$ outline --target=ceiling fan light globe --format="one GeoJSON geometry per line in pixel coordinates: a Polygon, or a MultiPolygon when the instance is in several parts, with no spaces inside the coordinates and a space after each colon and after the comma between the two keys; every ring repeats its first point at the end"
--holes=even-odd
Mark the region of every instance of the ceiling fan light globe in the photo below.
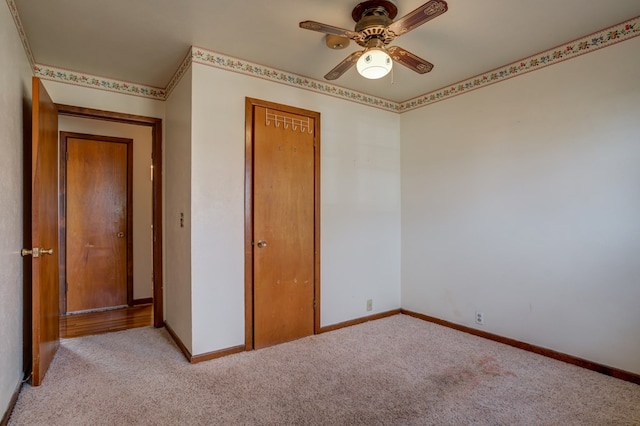
{"type": "Polygon", "coordinates": [[[381,49],[374,48],[366,51],[364,53],[357,61],[356,66],[358,73],[364,77],[370,79],[378,79],[387,75],[392,69],[393,62],[389,55],[381,49]]]}

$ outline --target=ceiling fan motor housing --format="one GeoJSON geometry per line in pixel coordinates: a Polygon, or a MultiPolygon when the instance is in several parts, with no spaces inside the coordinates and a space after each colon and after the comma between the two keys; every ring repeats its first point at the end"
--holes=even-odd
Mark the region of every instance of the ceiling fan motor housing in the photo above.
{"type": "Polygon", "coordinates": [[[397,9],[393,3],[383,0],[372,0],[358,4],[354,9],[353,16],[359,12],[360,16],[353,31],[360,33],[360,37],[354,40],[363,47],[370,47],[372,43],[368,42],[372,39],[380,40],[382,45],[388,45],[395,37],[385,29],[393,22],[393,18],[397,13],[397,9]]]}
{"type": "Polygon", "coordinates": [[[394,2],[387,0],[370,0],[357,4],[352,11],[352,18],[356,23],[360,21],[365,15],[375,9],[383,9],[386,13],[389,19],[394,19],[397,15],[398,10],[394,2]]]}
{"type": "Polygon", "coordinates": [[[370,27],[380,27],[384,28],[393,22],[388,16],[388,15],[384,9],[381,11],[377,8],[376,12],[385,12],[383,13],[373,13],[363,16],[361,20],[357,23],[355,27],[355,31],[362,31],[370,27]]]}

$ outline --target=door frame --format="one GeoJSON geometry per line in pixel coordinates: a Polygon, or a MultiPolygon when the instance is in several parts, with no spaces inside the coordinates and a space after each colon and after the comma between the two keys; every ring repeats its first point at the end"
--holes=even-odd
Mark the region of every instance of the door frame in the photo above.
{"type": "Polygon", "coordinates": [[[254,282],[253,259],[254,254],[253,215],[253,180],[254,154],[253,149],[254,107],[262,107],[310,117],[314,119],[314,233],[314,334],[320,333],[320,206],[320,113],[313,111],[280,104],[248,97],[245,97],[245,239],[244,243],[245,255],[245,350],[254,350],[254,282]]]}
{"type": "Polygon", "coordinates": [[[153,264],[153,325],[157,328],[163,327],[164,323],[163,312],[163,233],[162,184],[162,166],[163,162],[162,151],[162,119],[158,118],[107,111],[61,104],[56,104],[58,111],[58,115],[77,117],[151,127],[152,133],[152,213],[152,228],[153,246],[152,250],[153,264]]]}
{"type": "Polygon", "coordinates": [[[126,174],[126,235],[126,297],[128,306],[133,306],[134,302],[133,295],[133,146],[134,140],[130,138],[115,137],[64,131],[59,131],[59,226],[60,230],[59,234],[60,306],[60,315],[66,314],[68,310],[67,303],[67,269],[66,265],[67,255],[67,237],[66,233],[67,217],[67,162],[64,154],[67,150],[67,139],[71,138],[113,143],[125,144],[127,153],[126,174]]]}

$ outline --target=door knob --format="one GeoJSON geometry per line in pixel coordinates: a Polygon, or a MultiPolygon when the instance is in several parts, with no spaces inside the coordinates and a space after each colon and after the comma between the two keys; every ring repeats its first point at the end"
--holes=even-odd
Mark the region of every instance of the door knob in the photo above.
{"type": "Polygon", "coordinates": [[[259,240],[257,243],[257,247],[259,248],[263,248],[267,246],[267,242],[263,240],[259,240]]]}
{"type": "Polygon", "coordinates": [[[121,231],[122,232],[118,232],[117,235],[118,238],[124,238],[125,234],[125,233],[121,231]]]}
{"type": "Polygon", "coordinates": [[[42,248],[41,250],[40,248],[40,254],[44,254],[53,255],[53,248],[47,249],[42,248]]]}

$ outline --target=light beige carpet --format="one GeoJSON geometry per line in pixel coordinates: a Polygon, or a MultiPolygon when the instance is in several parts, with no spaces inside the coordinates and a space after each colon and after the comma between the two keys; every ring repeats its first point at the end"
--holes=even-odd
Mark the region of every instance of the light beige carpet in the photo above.
{"type": "Polygon", "coordinates": [[[640,386],[403,315],[391,317],[257,351],[242,353],[194,365],[189,365],[163,329],[144,328],[115,333],[64,340],[42,385],[38,388],[24,386],[9,425],[431,425],[640,425],[640,386]]]}

